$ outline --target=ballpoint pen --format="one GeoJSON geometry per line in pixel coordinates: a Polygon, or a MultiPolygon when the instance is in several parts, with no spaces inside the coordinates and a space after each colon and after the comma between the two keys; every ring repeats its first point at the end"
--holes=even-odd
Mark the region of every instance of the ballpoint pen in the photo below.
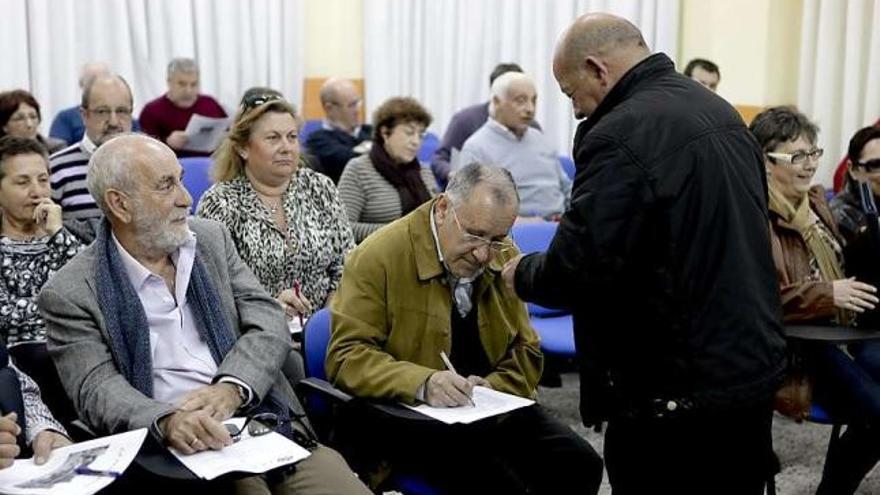
{"type": "Polygon", "coordinates": [[[86,466],[80,466],[75,468],[74,472],[78,475],[100,476],[118,478],[123,474],[121,472],[109,470],[98,470],[92,469],[86,466]]]}
{"type": "MultiPolygon", "coordinates": [[[[446,353],[441,350],[440,352],[440,356],[448,370],[455,374],[460,376],[453,366],[446,353]]],[[[475,403],[472,397],[468,395],[468,401],[472,407],[476,407],[475,403]]]]}
{"type": "MultiPolygon", "coordinates": [[[[295,296],[299,299],[301,299],[301,286],[299,280],[295,280],[294,283],[294,288],[293,286],[295,296]]],[[[298,312],[298,314],[299,324],[302,329],[304,323],[303,318],[302,312],[298,312]]]]}

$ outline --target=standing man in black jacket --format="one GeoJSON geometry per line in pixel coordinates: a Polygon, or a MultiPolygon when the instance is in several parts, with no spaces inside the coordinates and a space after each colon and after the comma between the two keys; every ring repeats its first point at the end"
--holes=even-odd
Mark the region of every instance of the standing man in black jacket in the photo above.
{"type": "Polygon", "coordinates": [[[779,293],[769,246],[766,185],[761,152],[733,107],[710,91],[676,72],[672,62],[665,54],[651,54],[637,28],[624,19],[601,13],[580,17],[559,40],[553,63],[554,75],[582,121],[576,133],[573,154],[577,167],[570,210],[566,212],[548,252],[510,261],[503,276],[524,300],[573,310],[581,375],[581,414],[586,425],[609,421],[605,446],[606,463],[614,495],[658,492],[760,494],[770,472],[772,399],[785,365],[779,293]]]}

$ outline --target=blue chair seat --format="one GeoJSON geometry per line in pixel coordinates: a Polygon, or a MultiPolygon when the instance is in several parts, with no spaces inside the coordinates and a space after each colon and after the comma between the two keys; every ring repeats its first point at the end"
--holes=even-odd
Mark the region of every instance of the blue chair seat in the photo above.
{"type": "Polygon", "coordinates": [[[183,183],[193,199],[192,209],[195,211],[198,205],[200,198],[205,191],[211,187],[212,183],[210,173],[213,163],[211,157],[186,157],[179,160],[184,172],[183,179],[183,183]]]}
{"type": "Polygon", "coordinates": [[[541,338],[541,348],[545,353],[567,357],[575,357],[575,344],[574,340],[572,319],[571,315],[562,315],[564,316],[542,317],[532,317],[530,320],[532,325],[541,338]]]}
{"type": "Polygon", "coordinates": [[[835,421],[835,420],[828,411],[827,411],[820,405],[815,402],[814,401],[811,405],[809,416],[809,421],[822,424],[835,424],[840,421],[835,421]]]}

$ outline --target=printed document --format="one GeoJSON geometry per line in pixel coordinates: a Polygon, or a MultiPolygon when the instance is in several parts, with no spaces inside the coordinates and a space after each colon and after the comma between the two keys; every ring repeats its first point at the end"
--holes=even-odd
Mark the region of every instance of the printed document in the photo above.
{"type": "Polygon", "coordinates": [[[6,469],[0,470],[0,493],[14,495],[91,495],[106,487],[125,471],[138,453],[147,433],[147,429],[139,429],[121,434],[99,438],[53,450],[46,463],[40,466],[35,465],[32,459],[16,460],[12,466],[6,469]],[[91,474],[81,474],[84,470],[91,474]]]}
{"type": "Polygon", "coordinates": [[[467,424],[486,418],[509,412],[520,408],[533,405],[535,401],[517,396],[493,390],[485,387],[478,386],[473,388],[472,398],[475,406],[469,405],[449,408],[443,407],[433,407],[426,404],[415,406],[406,405],[406,407],[448,424],[462,423],[467,424]]]}
{"type": "Polygon", "coordinates": [[[219,145],[224,136],[231,121],[231,118],[216,118],[201,116],[203,115],[193,114],[189,121],[185,131],[188,139],[183,149],[188,151],[207,152],[213,152],[219,145]]]}
{"type": "MultiPolygon", "coordinates": [[[[277,467],[295,463],[309,456],[310,452],[278,433],[274,431],[264,435],[253,436],[246,430],[239,441],[218,451],[209,450],[190,455],[184,455],[174,449],[170,449],[174,456],[197,476],[207,480],[211,480],[223,474],[235,471],[253,473],[262,473],[277,467]]],[[[241,427],[246,418],[233,418],[225,422],[241,427]]]]}

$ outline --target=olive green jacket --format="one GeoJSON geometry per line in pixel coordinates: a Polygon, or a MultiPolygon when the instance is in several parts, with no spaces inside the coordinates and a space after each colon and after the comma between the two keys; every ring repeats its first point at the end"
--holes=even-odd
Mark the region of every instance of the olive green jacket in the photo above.
{"type": "MultiPolygon", "coordinates": [[[[358,397],[415,403],[418,389],[434,371],[445,369],[440,356],[441,351],[450,352],[452,298],[444,268],[439,259],[430,227],[430,215],[435,201],[431,201],[366,238],[349,256],[345,263],[341,284],[331,306],[332,332],[326,363],[328,377],[334,385],[358,397]]],[[[525,304],[505,287],[500,272],[505,261],[515,256],[515,252],[495,256],[474,286],[473,302],[478,314],[480,340],[494,371],[485,377],[496,390],[534,399],[543,364],[538,335],[530,325],[525,304]]]]}

